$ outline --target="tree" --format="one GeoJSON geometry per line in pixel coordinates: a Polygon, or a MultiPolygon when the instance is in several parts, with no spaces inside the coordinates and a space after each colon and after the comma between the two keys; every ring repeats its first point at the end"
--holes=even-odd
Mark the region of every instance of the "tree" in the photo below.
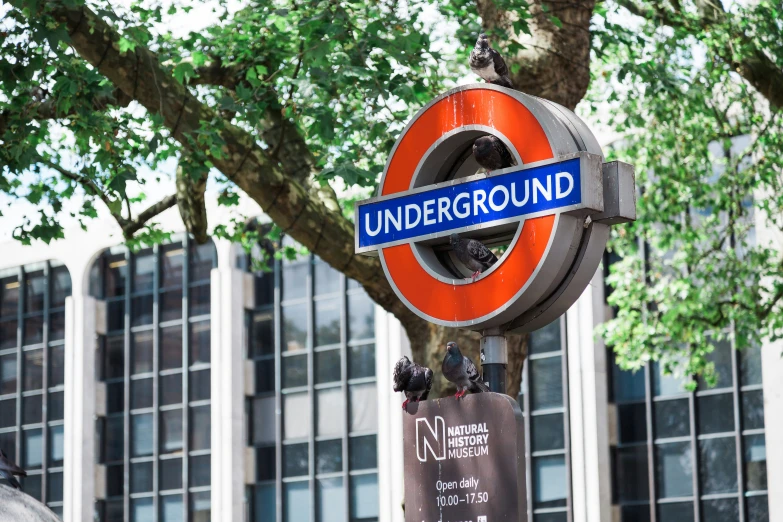
{"type": "MultiPolygon", "coordinates": [[[[207,177],[220,186],[220,204],[236,204],[238,190],[257,202],[277,226],[273,234],[285,233],[338,270],[361,283],[375,301],[398,318],[407,331],[416,359],[437,368],[446,341],[455,338],[477,349],[469,334],[428,324],[406,309],[392,291],[377,260],[353,254],[352,199],[337,200],[333,186],[353,187],[362,196],[370,193],[396,136],[416,110],[466,72],[466,56],[478,32],[486,29],[505,55],[517,88],[574,109],[588,90],[591,58],[611,76],[623,55],[644,47],[666,19],[678,35],[678,51],[690,40],[714,50],[714,58],[746,93],[753,87],[775,107],[780,104],[779,60],[780,39],[771,38],[781,28],[759,8],[756,28],[737,22],[739,15],[720,11],[681,15],[656,2],[609,6],[588,1],[459,0],[442,4],[416,0],[407,3],[313,0],[306,2],[250,2],[235,12],[216,2],[214,25],[178,38],[161,29],[163,22],[188,7],[154,3],[119,9],[106,2],[13,0],[2,24],[3,37],[0,61],[0,159],[3,169],[0,191],[41,206],[38,218],[20,224],[14,235],[23,242],[62,238],[58,217],[64,201],[78,194],[85,201],[76,216],[85,228],[96,215],[96,204],[106,205],[131,245],[160,241],[168,234],[153,223],[156,215],[173,205],[179,206],[185,224],[198,240],[205,239],[204,188],[207,177]],[[173,157],[178,160],[177,191],[134,214],[146,195],[128,196],[128,187],[143,187],[142,166],[155,169],[173,157]],[[458,22],[457,34],[432,41],[427,15],[435,5],[445,21],[458,22]],[[637,35],[606,19],[619,8],[643,16],[646,31],[637,35]]],[[[509,392],[515,396],[526,349],[525,338],[518,337],[510,345],[509,392]]],[[[235,223],[220,223],[214,233],[248,243],[253,233],[235,223]]],[[[629,61],[624,69],[639,83],[656,79],[647,61],[629,61]]],[[[616,322],[607,335],[625,351],[621,330],[616,322]]],[[[628,236],[645,231],[646,222],[620,231],[628,236]]],[[[617,248],[633,259],[638,256],[620,243],[617,248]]],[[[611,103],[632,103],[635,97],[627,96],[611,103]]],[[[631,129],[639,120],[616,123],[631,129]]]]}

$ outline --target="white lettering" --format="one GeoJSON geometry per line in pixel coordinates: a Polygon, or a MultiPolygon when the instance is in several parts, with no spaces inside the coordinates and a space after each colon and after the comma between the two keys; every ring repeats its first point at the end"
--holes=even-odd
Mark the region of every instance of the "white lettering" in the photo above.
{"type": "Polygon", "coordinates": [[[538,179],[533,178],[533,202],[535,205],[538,201],[538,195],[539,193],[543,196],[545,200],[550,201],[552,200],[552,196],[551,177],[547,175],[546,182],[546,189],[538,179]]]}
{"type": "Polygon", "coordinates": [[[449,213],[448,209],[450,205],[450,201],[448,197],[443,197],[438,199],[438,221],[443,222],[444,215],[449,222],[453,219],[449,213]]]}
{"type": "Polygon", "coordinates": [[[467,193],[461,193],[454,198],[453,208],[453,212],[456,217],[460,219],[464,219],[470,215],[470,195],[467,193]],[[465,202],[462,207],[462,212],[459,211],[459,204],[462,199],[469,200],[465,202]]]}
{"type": "Polygon", "coordinates": [[[574,181],[572,175],[567,172],[560,172],[555,175],[556,181],[556,199],[564,198],[570,194],[573,189],[574,185],[574,181]],[[568,183],[568,187],[565,191],[561,191],[561,181],[564,177],[568,183]]]}
{"type": "Polygon", "coordinates": [[[421,218],[421,210],[417,205],[413,204],[409,204],[405,206],[405,228],[408,229],[415,227],[419,222],[421,218]],[[415,210],[416,214],[415,221],[411,222],[411,210],[415,210]]]}
{"type": "Polygon", "coordinates": [[[366,231],[369,236],[376,236],[380,232],[382,224],[382,219],[381,212],[379,209],[378,213],[378,224],[377,228],[373,231],[370,226],[370,214],[368,211],[365,215],[365,227],[366,231]]]}
{"type": "Polygon", "coordinates": [[[498,212],[504,210],[507,205],[509,201],[509,195],[508,191],[505,186],[499,185],[490,190],[488,201],[489,205],[494,211],[498,212]],[[502,204],[495,204],[494,199],[494,195],[499,192],[501,192],[503,196],[502,204]]]}
{"type": "Polygon", "coordinates": [[[516,183],[511,183],[511,195],[512,203],[517,207],[522,207],[528,202],[529,198],[529,180],[524,180],[524,199],[520,201],[516,198],[516,183]]]}
{"type": "Polygon", "coordinates": [[[423,203],[424,211],[424,226],[435,224],[436,220],[428,217],[435,213],[434,208],[432,208],[435,203],[435,200],[428,200],[423,203]]]}
{"type": "Polygon", "coordinates": [[[473,192],[473,214],[477,216],[478,214],[478,209],[481,208],[485,214],[488,214],[489,212],[485,205],[486,198],[487,196],[485,190],[480,189],[473,192]]]}
{"type": "Polygon", "coordinates": [[[389,223],[391,222],[398,232],[401,230],[402,222],[402,208],[398,206],[397,211],[396,219],[392,214],[389,209],[385,209],[385,233],[389,233],[389,223]]]}

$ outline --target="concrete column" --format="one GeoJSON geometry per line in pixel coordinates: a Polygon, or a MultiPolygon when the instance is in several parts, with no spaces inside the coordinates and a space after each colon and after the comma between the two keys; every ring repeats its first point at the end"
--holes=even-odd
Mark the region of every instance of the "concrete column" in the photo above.
{"type": "Polygon", "coordinates": [[[402,418],[401,404],[404,400],[402,394],[392,392],[392,373],[394,365],[404,355],[411,357],[411,348],[403,327],[393,315],[376,306],[376,368],[378,396],[378,457],[380,522],[404,522],[404,512],[402,508],[404,500],[402,418]]]}
{"type": "Polygon", "coordinates": [[[211,412],[212,424],[211,428],[212,506],[213,518],[228,522],[244,522],[245,467],[245,375],[244,371],[245,321],[244,303],[245,299],[245,273],[231,266],[228,245],[218,244],[218,268],[211,270],[211,412]]]}
{"type": "Polygon", "coordinates": [[[600,268],[578,300],[566,313],[568,353],[570,432],[573,520],[583,522],[601,522],[611,519],[611,478],[609,458],[607,367],[605,346],[594,334],[594,328],[604,320],[604,298],[602,274],[600,268]]]}
{"type": "Polygon", "coordinates": [[[94,298],[81,294],[77,289],[82,287],[80,277],[72,271],[74,295],[66,299],[64,422],[64,522],[89,522],[94,520],[96,453],[95,425],[96,387],[96,312],[97,304],[94,298]]]}

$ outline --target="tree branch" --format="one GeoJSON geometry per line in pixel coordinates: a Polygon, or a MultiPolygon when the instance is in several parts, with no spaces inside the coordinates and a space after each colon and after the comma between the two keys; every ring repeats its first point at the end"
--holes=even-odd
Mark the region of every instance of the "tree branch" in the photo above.
{"type": "Polygon", "coordinates": [[[136,218],[132,220],[126,220],[125,225],[121,225],[124,237],[129,239],[139,230],[145,226],[146,222],[168,209],[176,205],[177,201],[177,196],[172,194],[153,204],[138,214],[136,218]]]}
{"type": "Polygon", "coordinates": [[[119,34],[88,7],[70,7],[54,0],[46,4],[54,19],[65,26],[71,36],[71,46],[77,53],[126,94],[133,97],[149,111],[159,115],[175,139],[187,147],[198,146],[204,153],[211,154],[210,144],[190,137],[205,126],[223,142],[220,153],[209,157],[214,166],[261,206],[264,212],[287,233],[333,267],[361,283],[375,302],[398,317],[404,325],[421,324],[421,320],[401,303],[386,280],[378,259],[355,255],[354,250],[353,224],[338,211],[329,209],[319,200],[311,195],[303,184],[287,176],[282,168],[256,142],[252,135],[220,117],[216,111],[200,102],[187,88],[174,79],[160,63],[156,55],[143,46],[137,46],[134,52],[121,52],[118,44],[119,34]],[[319,243],[321,236],[330,240],[319,243]]]}

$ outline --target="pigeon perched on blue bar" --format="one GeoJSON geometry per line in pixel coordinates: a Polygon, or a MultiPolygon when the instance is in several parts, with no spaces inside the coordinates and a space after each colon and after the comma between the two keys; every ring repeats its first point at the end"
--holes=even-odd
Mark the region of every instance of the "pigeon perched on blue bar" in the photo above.
{"type": "Polygon", "coordinates": [[[451,246],[457,257],[466,267],[473,271],[472,278],[474,282],[478,276],[497,262],[497,258],[484,244],[477,240],[473,239],[463,239],[457,234],[452,234],[450,237],[451,246]]]}
{"type": "Polygon", "coordinates": [[[471,70],[487,82],[509,88],[514,88],[508,75],[509,70],[504,60],[497,51],[491,48],[486,34],[481,33],[474,48],[471,52],[469,62],[471,70]]]}
{"type": "Polygon", "coordinates": [[[473,155],[479,165],[488,171],[493,171],[513,166],[514,162],[511,154],[502,141],[495,136],[487,135],[479,138],[474,141],[473,148],[473,155]]]}
{"type": "Polygon", "coordinates": [[[6,456],[4,452],[0,449],[0,477],[8,481],[11,486],[17,489],[21,489],[21,484],[15,479],[14,475],[26,477],[27,473],[21,468],[9,460],[6,456]]]}
{"type": "Polygon", "coordinates": [[[393,374],[394,392],[404,392],[406,399],[401,406],[405,410],[410,402],[418,402],[426,400],[431,389],[433,380],[433,373],[431,369],[417,364],[411,361],[407,356],[404,356],[396,363],[393,374]]]}
{"type": "Polygon", "coordinates": [[[473,393],[484,392],[490,392],[489,388],[483,381],[475,365],[469,357],[463,356],[459,348],[455,342],[448,342],[446,346],[447,351],[442,364],[442,373],[447,380],[456,384],[457,388],[457,392],[454,396],[458,399],[462,397],[469,391],[473,393]]]}

